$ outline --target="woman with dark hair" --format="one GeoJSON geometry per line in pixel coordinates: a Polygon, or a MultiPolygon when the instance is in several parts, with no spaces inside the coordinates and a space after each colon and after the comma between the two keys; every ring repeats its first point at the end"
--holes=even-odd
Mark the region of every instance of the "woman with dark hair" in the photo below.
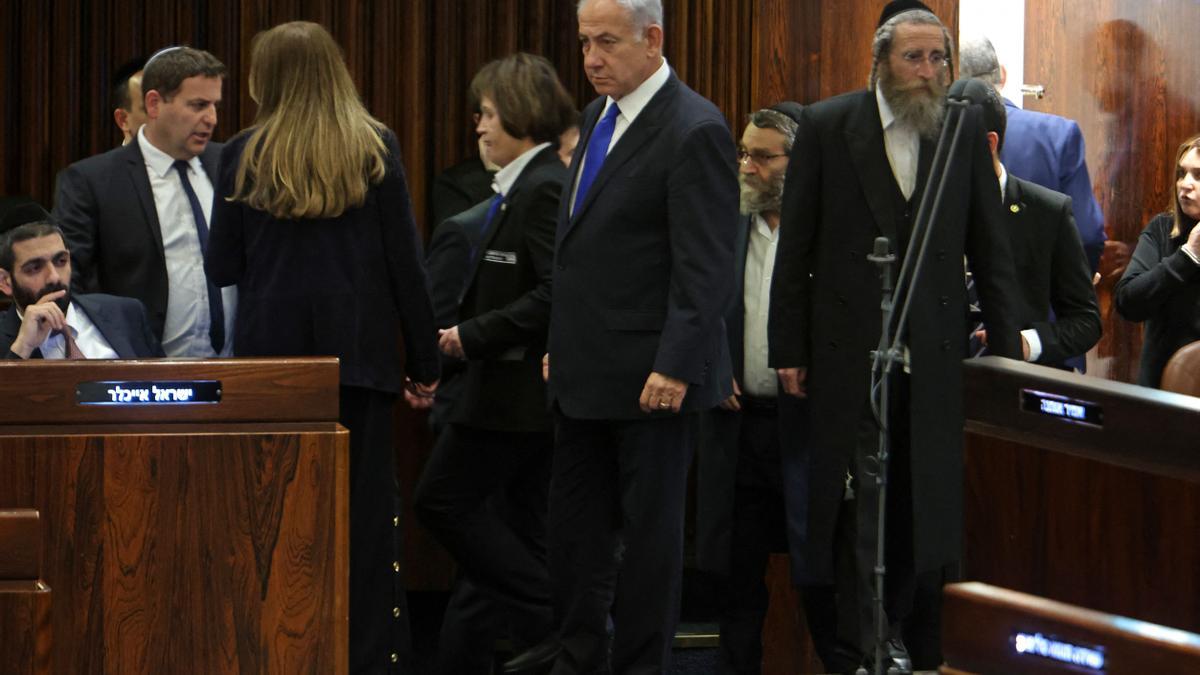
{"type": "Polygon", "coordinates": [[[366,112],[334,38],[317,23],[291,22],[258,34],[252,45],[249,90],[258,107],[255,124],[232,139],[223,150],[206,265],[210,280],[222,286],[237,284],[240,294],[234,340],[236,356],[334,355],[340,357],[340,421],[350,432],[350,673],[397,671],[404,667],[409,649],[408,616],[400,572],[399,502],[392,442],[392,406],[404,384],[398,347],[402,333],[409,392],[430,398],[439,376],[435,326],[396,135],[366,112]]]}
{"type": "Polygon", "coordinates": [[[441,331],[440,346],[445,355],[466,360],[460,392],[416,489],[415,510],[419,519],[456,559],[460,573],[442,625],[436,672],[451,675],[490,673],[496,622],[508,627],[507,636],[518,650],[539,643],[552,632],[552,617],[544,535],[552,438],[541,365],[548,334],[553,253],[560,198],[568,173],[554,148],[575,111],[551,64],[542,57],[519,53],[485,65],[471,82],[471,94],[480,111],[477,126],[486,159],[500,167],[493,180],[494,197],[460,216],[471,240],[471,255],[457,323],[441,331]]]}
{"type": "Polygon", "coordinates": [[[1200,134],[1184,142],[1176,153],[1174,198],[1171,211],[1156,215],[1142,232],[1128,267],[1116,287],[1116,304],[1118,312],[1128,321],[1146,322],[1138,383],[1145,386],[1158,387],[1164,367],[1175,351],[1187,344],[1200,339],[1200,227],[1196,227],[1200,214],[1200,134]]]}

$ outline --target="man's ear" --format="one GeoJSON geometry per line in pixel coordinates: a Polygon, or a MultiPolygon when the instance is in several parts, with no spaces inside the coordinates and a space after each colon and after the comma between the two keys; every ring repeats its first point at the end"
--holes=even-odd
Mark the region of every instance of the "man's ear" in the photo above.
{"type": "Polygon", "coordinates": [[[995,157],[999,143],[999,138],[998,133],[990,131],[986,132],[986,136],[990,152],[995,157]]]}
{"type": "Polygon", "coordinates": [[[1005,86],[1007,79],[1007,70],[1002,64],[1000,67],[1000,80],[999,87],[1002,88],[1005,86]]]}
{"type": "Polygon", "coordinates": [[[129,112],[122,108],[119,107],[114,110],[114,120],[118,128],[123,132],[128,133],[129,130],[127,129],[128,123],[129,112]]]}
{"type": "Polygon", "coordinates": [[[157,119],[160,111],[160,106],[166,101],[157,90],[151,90],[145,94],[144,102],[146,113],[148,119],[157,119]]]}
{"type": "Polygon", "coordinates": [[[645,38],[649,47],[659,56],[661,56],[664,37],[663,27],[657,24],[651,24],[646,30],[645,38]]]}
{"type": "Polygon", "coordinates": [[[0,269],[0,292],[7,296],[12,297],[13,293],[13,290],[11,278],[9,274],[6,270],[0,269]]]}

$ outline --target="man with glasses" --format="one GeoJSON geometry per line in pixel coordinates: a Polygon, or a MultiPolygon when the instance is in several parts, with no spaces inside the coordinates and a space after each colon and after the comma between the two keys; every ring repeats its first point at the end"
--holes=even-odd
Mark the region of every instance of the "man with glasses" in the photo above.
{"type": "MultiPolygon", "coordinates": [[[[879,497],[875,457],[881,425],[873,412],[870,355],[879,342],[881,289],[879,269],[866,259],[877,237],[886,237],[897,258],[893,277],[909,249],[911,232],[924,190],[945,111],[944,97],[952,74],[952,42],[942,23],[917,0],[898,0],[885,6],[872,44],[873,62],[869,88],[807,106],[801,115],[785,185],[780,238],[772,284],[769,327],[770,359],[787,394],[808,398],[813,423],[809,437],[806,538],[797,581],[810,586],[803,592],[817,647],[828,671],[849,672],[872,662],[875,643],[873,592],[879,497]]],[[[888,380],[892,403],[886,424],[892,448],[888,477],[885,605],[888,620],[884,669],[935,668],[938,663],[938,590],[954,572],[961,548],[962,403],[961,360],[966,356],[964,251],[975,274],[993,355],[1020,356],[1019,332],[1013,324],[1014,272],[1004,232],[998,187],[976,107],[964,115],[963,146],[950,163],[942,207],[936,218],[906,324],[901,327],[907,360],[888,380]],[[902,636],[914,650],[910,660],[902,636]]]]}
{"type": "Polygon", "coordinates": [[[801,543],[804,501],[802,430],[807,422],[807,403],[795,397],[780,397],[776,372],[768,366],[767,321],[771,279],[778,242],[783,187],[802,106],[787,101],[751,114],[739,144],[740,211],[734,253],[734,300],[725,320],[733,373],[732,394],[706,416],[698,452],[697,545],[698,567],[721,576],[720,611],[720,673],[761,673],[762,631],[768,605],[768,593],[764,578],[769,554],[789,551],[789,543],[801,543]]]}

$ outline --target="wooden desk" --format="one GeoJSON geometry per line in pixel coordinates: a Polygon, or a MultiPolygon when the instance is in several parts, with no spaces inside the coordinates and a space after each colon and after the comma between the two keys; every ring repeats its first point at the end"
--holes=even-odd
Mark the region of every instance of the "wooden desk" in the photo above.
{"type": "Polygon", "coordinates": [[[1195,430],[1200,429],[1200,399],[991,357],[966,362],[965,578],[1107,612],[1200,633],[1200,447],[1195,430]],[[1021,390],[1035,390],[1095,404],[1103,410],[1103,426],[1076,423],[1020,409],[1021,390]]]}
{"type": "Polygon", "coordinates": [[[322,359],[0,363],[0,482],[0,507],[39,508],[46,526],[42,548],[45,579],[53,589],[54,672],[59,673],[344,673],[348,665],[348,433],[338,425],[337,359],[322,359]],[[216,380],[222,384],[220,403],[137,407],[77,405],[77,383],[115,380],[166,381],[216,380]]]}

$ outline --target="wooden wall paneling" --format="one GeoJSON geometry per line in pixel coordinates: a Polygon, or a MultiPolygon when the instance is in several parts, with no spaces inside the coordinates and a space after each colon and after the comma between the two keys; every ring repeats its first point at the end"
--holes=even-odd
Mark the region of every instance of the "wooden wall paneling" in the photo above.
{"type": "MultiPolygon", "coordinates": [[[[1026,0],[1025,80],[1046,86],[1046,97],[1040,101],[1026,98],[1028,108],[1075,118],[1084,134],[1093,187],[1104,214],[1109,239],[1122,245],[1109,248],[1132,250],[1143,227],[1153,215],[1168,208],[1173,198],[1173,163],[1176,147],[1187,137],[1200,130],[1200,113],[1194,84],[1200,76],[1200,60],[1194,48],[1194,26],[1200,24],[1200,6],[1189,0],[1166,0],[1149,4],[1131,0],[1026,0]]],[[[1124,265],[1121,256],[1107,256],[1102,268],[1109,272],[1098,289],[1104,311],[1104,333],[1088,373],[1125,381],[1136,381],[1141,341],[1141,326],[1122,320],[1111,307],[1112,289],[1124,265]]]]}

